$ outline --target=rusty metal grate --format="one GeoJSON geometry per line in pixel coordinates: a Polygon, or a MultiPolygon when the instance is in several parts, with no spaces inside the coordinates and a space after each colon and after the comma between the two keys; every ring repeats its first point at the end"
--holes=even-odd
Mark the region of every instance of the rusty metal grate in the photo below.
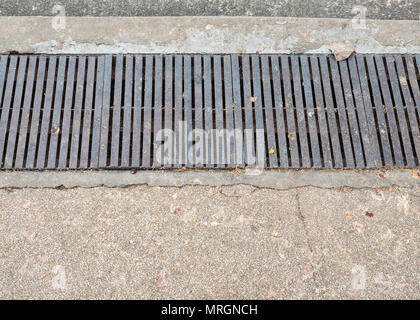
{"type": "Polygon", "coordinates": [[[145,168],[177,168],[181,167],[212,168],[258,167],[271,168],[380,168],[385,167],[410,168],[419,166],[420,138],[419,132],[420,102],[419,80],[420,55],[357,55],[338,63],[332,56],[316,55],[118,55],[72,56],[5,55],[0,57],[0,169],[145,168]]]}

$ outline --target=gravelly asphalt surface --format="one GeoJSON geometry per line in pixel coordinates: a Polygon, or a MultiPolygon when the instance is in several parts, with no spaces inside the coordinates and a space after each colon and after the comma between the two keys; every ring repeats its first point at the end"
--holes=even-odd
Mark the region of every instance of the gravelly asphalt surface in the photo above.
{"type": "Polygon", "coordinates": [[[70,16],[193,16],[279,16],[302,17],[351,18],[360,13],[360,10],[352,11],[356,6],[363,6],[367,18],[376,19],[418,20],[420,14],[418,0],[340,0],[336,1],[326,0],[270,0],[266,1],[252,0],[184,0],[179,1],[167,0],[145,0],[141,1],[125,0],[92,0],[88,1],[80,0],[67,1],[45,0],[36,1],[18,0],[0,0],[0,14],[8,16],[18,15],[23,16],[45,16],[54,15],[58,12],[53,11],[54,5],[64,5],[66,14],[70,16]]]}

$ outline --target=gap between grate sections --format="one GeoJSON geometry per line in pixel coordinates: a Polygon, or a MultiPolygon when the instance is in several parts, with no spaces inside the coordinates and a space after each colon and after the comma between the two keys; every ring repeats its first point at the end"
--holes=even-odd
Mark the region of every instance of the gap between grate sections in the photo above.
{"type": "Polygon", "coordinates": [[[413,168],[419,166],[420,140],[420,55],[353,55],[348,60],[337,62],[332,55],[219,55],[168,54],[160,55],[0,55],[0,169],[52,169],[205,168],[413,168]]]}

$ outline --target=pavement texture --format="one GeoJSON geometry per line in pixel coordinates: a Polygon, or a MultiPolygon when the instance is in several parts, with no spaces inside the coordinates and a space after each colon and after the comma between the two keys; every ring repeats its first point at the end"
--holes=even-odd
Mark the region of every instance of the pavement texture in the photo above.
{"type": "Polygon", "coordinates": [[[254,53],[258,51],[264,53],[332,53],[334,47],[342,47],[344,51],[360,53],[420,53],[420,21],[368,20],[361,22],[348,19],[299,18],[247,17],[68,17],[64,18],[38,17],[10,17],[0,17],[0,30],[8,30],[0,34],[0,52],[67,54],[133,53],[254,53]]]}
{"type": "Polygon", "coordinates": [[[420,280],[419,239],[420,207],[419,188],[396,187],[375,189],[353,188],[330,189],[310,187],[279,190],[241,185],[219,187],[201,186],[167,187],[136,186],[127,188],[21,189],[0,189],[0,299],[276,299],[420,299],[420,280]]]}
{"type": "Polygon", "coordinates": [[[418,0],[341,0],[337,1],[325,0],[267,0],[263,1],[255,0],[151,0],[134,1],[130,0],[76,0],[68,1],[46,0],[33,1],[21,0],[2,0],[0,4],[0,14],[4,15],[37,16],[50,16],[58,13],[53,10],[54,6],[60,5],[64,6],[67,15],[72,16],[194,16],[274,16],[340,18],[351,18],[361,11],[352,11],[358,6],[362,6],[367,18],[374,19],[413,19],[419,19],[420,14],[418,0]]]}

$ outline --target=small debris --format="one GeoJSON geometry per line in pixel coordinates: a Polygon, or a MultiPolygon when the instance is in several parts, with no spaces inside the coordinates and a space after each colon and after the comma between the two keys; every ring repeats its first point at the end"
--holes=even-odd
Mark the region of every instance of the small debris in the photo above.
{"type": "Polygon", "coordinates": [[[274,154],[275,153],[275,149],[273,148],[272,147],[269,151],[269,154],[274,154]]]}
{"type": "Polygon", "coordinates": [[[209,24],[207,25],[206,25],[205,29],[208,31],[212,29],[213,27],[213,25],[209,24]]]}
{"type": "Polygon", "coordinates": [[[29,201],[25,202],[22,206],[23,209],[29,209],[31,207],[31,203],[32,202],[29,201]]]}
{"type": "Polygon", "coordinates": [[[347,41],[330,44],[328,48],[331,50],[334,55],[334,56],[337,61],[341,61],[346,59],[352,55],[355,49],[354,43],[350,41],[347,40],[347,41]]]}
{"type": "Polygon", "coordinates": [[[54,134],[59,134],[60,132],[60,128],[58,126],[54,125],[51,130],[51,133],[54,134]]]}
{"type": "Polygon", "coordinates": [[[256,102],[257,101],[257,97],[251,97],[250,100],[252,102],[256,102]]]}
{"type": "Polygon", "coordinates": [[[407,85],[407,81],[405,77],[404,76],[400,76],[399,79],[401,84],[403,85],[407,85]]]}
{"type": "Polygon", "coordinates": [[[172,213],[174,214],[178,214],[181,210],[181,208],[179,207],[175,207],[174,209],[173,207],[172,213]]]}
{"type": "Polygon", "coordinates": [[[374,216],[373,212],[372,212],[368,210],[369,211],[365,211],[365,216],[370,217],[370,218],[374,216]]]}
{"type": "Polygon", "coordinates": [[[381,178],[384,179],[385,177],[384,173],[380,172],[378,175],[380,179],[381,178]]]}
{"type": "Polygon", "coordinates": [[[257,50],[256,53],[256,54],[261,55],[261,51],[257,50]]]}
{"type": "Polygon", "coordinates": [[[382,194],[378,189],[374,189],[373,191],[375,196],[379,198],[382,198],[382,194]]]}
{"type": "Polygon", "coordinates": [[[136,174],[137,172],[137,170],[135,169],[133,169],[129,172],[132,174],[136,174]]]}
{"type": "Polygon", "coordinates": [[[237,165],[234,170],[235,173],[237,174],[241,174],[242,172],[242,171],[237,165]]]}

